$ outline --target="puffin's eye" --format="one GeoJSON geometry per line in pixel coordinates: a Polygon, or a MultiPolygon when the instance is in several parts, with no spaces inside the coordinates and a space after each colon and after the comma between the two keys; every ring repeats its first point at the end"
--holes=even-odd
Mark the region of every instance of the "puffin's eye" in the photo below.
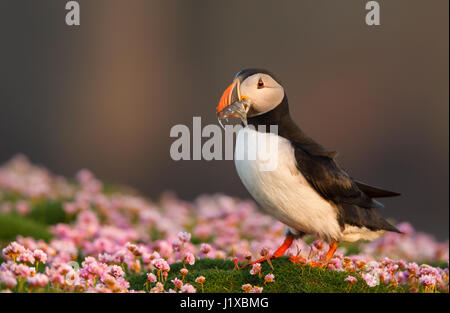
{"type": "Polygon", "coordinates": [[[263,83],[262,79],[259,79],[257,86],[258,89],[260,89],[264,87],[264,81],[263,83]]]}

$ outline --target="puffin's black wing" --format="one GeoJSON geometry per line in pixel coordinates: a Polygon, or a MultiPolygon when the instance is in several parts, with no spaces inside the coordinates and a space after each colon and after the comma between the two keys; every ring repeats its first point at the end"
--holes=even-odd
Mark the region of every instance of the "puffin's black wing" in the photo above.
{"type": "Polygon", "coordinates": [[[292,142],[295,150],[295,155],[298,169],[317,192],[324,198],[336,204],[339,209],[338,214],[338,221],[342,228],[347,224],[359,227],[365,227],[373,231],[380,230],[386,230],[401,233],[398,229],[377,213],[375,209],[383,206],[382,204],[371,198],[396,196],[400,194],[367,185],[354,180],[343,170],[338,165],[333,159],[332,155],[320,149],[310,149],[315,145],[292,142]]]}
{"type": "Polygon", "coordinates": [[[312,154],[308,149],[297,143],[293,143],[298,168],[307,180],[322,197],[333,202],[338,205],[356,205],[365,208],[376,208],[383,207],[383,205],[370,197],[359,188],[357,183],[343,170],[341,169],[331,157],[325,154],[312,154]]]}

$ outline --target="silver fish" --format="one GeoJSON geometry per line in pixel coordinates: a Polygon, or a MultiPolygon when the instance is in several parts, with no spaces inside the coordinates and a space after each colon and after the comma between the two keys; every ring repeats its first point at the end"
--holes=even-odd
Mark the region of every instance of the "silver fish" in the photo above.
{"type": "Polygon", "coordinates": [[[249,103],[247,99],[243,99],[242,101],[237,101],[227,107],[220,112],[218,116],[218,120],[223,129],[225,127],[222,123],[223,119],[225,119],[228,123],[228,118],[240,118],[245,127],[246,125],[247,127],[247,113],[250,107],[249,103]]]}

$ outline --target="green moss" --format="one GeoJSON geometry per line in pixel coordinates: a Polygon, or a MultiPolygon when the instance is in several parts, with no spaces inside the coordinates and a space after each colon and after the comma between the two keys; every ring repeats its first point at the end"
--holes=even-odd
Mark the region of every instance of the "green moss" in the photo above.
{"type": "Polygon", "coordinates": [[[48,230],[47,226],[27,218],[14,214],[0,214],[0,239],[3,241],[10,241],[15,240],[18,235],[21,235],[25,237],[29,236],[34,238],[48,240],[53,236],[48,230]]]}
{"type": "MultiPolygon", "coordinates": [[[[246,283],[264,287],[264,292],[311,293],[342,293],[347,292],[348,283],[343,280],[349,275],[344,272],[339,272],[309,267],[291,263],[286,257],[271,261],[275,269],[273,271],[266,261],[262,265],[262,276],[249,274],[249,267],[238,270],[233,270],[234,264],[230,261],[210,259],[199,259],[194,266],[187,266],[189,273],[185,278],[186,282],[191,284],[196,287],[198,292],[201,292],[201,286],[195,282],[196,277],[203,276],[207,279],[204,284],[204,292],[228,292],[239,293],[243,292],[241,286],[246,283]],[[264,285],[264,276],[272,272],[275,276],[275,282],[264,285]]],[[[359,277],[358,282],[351,288],[350,292],[375,292],[379,293],[404,292],[408,292],[408,287],[390,287],[385,285],[381,285],[371,288],[366,285],[359,277]]],[[[143,290],[146,279],[146,275],[135,275],[128,278],[132,289],[139,290],[143,290]]],[[[171,265],[166,290],[175,286],[169,281],[177,277],[181,279],[179,271],[184,265],[181,263],[176,263],[171,265]]]]}
{"type": "Polygon", "coordinates": [[[48,199],[42,199],[38,200],[32,204],[32,209],[30,213],[26,217],[40,223],[48,225],[53,225],[59,223],[65,223],[70,222],[70,220],[64,211],[62,207],[64,202],[61,200],[56,201],[48,199]]]}

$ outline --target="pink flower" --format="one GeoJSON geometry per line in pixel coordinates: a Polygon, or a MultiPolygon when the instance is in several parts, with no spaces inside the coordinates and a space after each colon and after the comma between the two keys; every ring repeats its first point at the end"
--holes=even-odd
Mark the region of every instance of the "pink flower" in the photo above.
{"type": "Polygon", "coordinates": [[[419,268],[418,264],[413,262],[414,263],[408,263],[407,268],[410,273],[411,274],[415,275],[416,274],[419,272],[419,268]]]}
{"type": "Polygon", "coordinates": [[[83,260],[82,264],[83,268],[80,271],[80,276],[86,279],[91,279],[94,277],[102,277],[103,275],[108,273],[108,265],[104,263],[98,262],[95,258],[91,257],[86,257],[84,262],[83,260]]]}
{"type": "Polygon", "coordinates": [[[190,265],[194,265],[195,263],[195,258],[193,254],[189,252],[187,252],[184,259],[185,263],[189,263],[190,265]]]}
{"type": "Polygon", "coordinates": [[[184,276],[186,276],[188,273],[189,272],[188,269],[184,268],[182,268],[181,270],[180,268],[180,273],[184,276]]]}
{"type": "Polygon", "coordinates": [[[251,275],[260,274],[261,270],[261,264],[259,263],[255,263],[254,265],[253,263],[252,270],[251,268],[250,273],[251,275]]]}
{"type": "Polygon", "coordinates": [[[0,271],[0,283],[3,283],[6,287],[7,288],[12,288],[16,286],[17,285],[17,281],[13,273],[9,271],[0,271]]]}
{"type": "Polygon", "coordinates": [[[398,230],[399,230],[407,236],[412,234],[414,233],[414,229],[412,225],[410,223],[406,222],[403,222],[397,225],[398,230]]]}
{"type": "Polygon", "coordinates": [[[153,273],[149,273],[147,276],[147,281],[151,283],[155,283],[157,280],[156,274],[155,276],[153,273]]]}
{"type": "Polygon", "coordinates": [[[172,247],[174,251],[180,251],[182,243],[177,239],[174,239],[172,242],[172,247]]]}
{"type": "Polygon", "coordinates": [[[33,255],[36,261],[45,264],[47,260],[47,254],[43,251],[39,249],[37,249],[33,251],[33,255]]]}
{"type": "Polygon", "coordinates": [[[191,285],[187,283],[188,284],[185,284],[181,287],[180,292],[183,293],[196,293],[196,288],[191,285]]]}
{"type": "Polygon", "coordinates": [[[16,258],[18,262],[29,263],[33,264],[35,263],[35,259],[32,252],[30,250],[26,250],[16,258]]]}
{"type": "Polygon", "coordinates": [[[347,283],[353,284],[357,282],[357,278],[354,277],[349,275],[350,276],[346,276],[348,277],[343,280],[347,282],[349,282],[347,283]]]}
{"type": "Polygon", "coordinates": [[[379,283],[375,276],[368,273],[364,273],[363,275],[362,273],[362,278],[366,283],[369,287],[373,287],[379,284],[379,283]]]}
{"type": "Polygon", "coordinates": [[[312,245],[315,246],[313,247],[320,251],[324,248],[324,244],[323,241],[319,240],[315,240],[312,245]]]}
{"type": "Polygon", "coordinates": [[[206,280],[204,276],[200,276],[196,278],[195,281],[195,282],[199,284],[203,284],[205,280],[206,280]]]}
{"type": "Polygon", "coordinates": [[[150,259],[154,260],[153,259],[161,258],[160,254],[156,251],[155,251],[151,254],[150,259]]]}
{"type": "Polygon", "coordinates": [[[7,247],[2,250],[2,255],[3,253],[4,258],[8,260],[17,258],[18,256],[26,251],[25,247],[14,241],[15,242],[11,242],[7,247]]]}
{"type": "Polygon", "coordinates": [[[260,251],[260,255],[263,256],[267,256],[269,253],[269,249],[266,247],[262,247],[260,251]]]}
{"type": "Polygon", "coordinates": [[[150,291],[150,293],[162,293],[164,291],[164,287],[162,283],[158,282],[157,282],[155,286],[156,287],[153,287],[150,291]]]}
{"type": "Polygon", "coordinates": [[[126,243],[126,247],[130,252],[134,253],[137,249],[137,246],[136,245],[129,242],[126,243]]]}
{"type": "Polygon", "coordinates": [[[170,267],[168,263],[164,259],[160,258],[156,259],[154,259],[151,263],[156,269],[165,271],[169,271],[170,269],[170,267]]]}
{"type": "Polygon", "coordinates": [[[243,286],[241,287],[243,291],[248,293],[249,292],[252,290],[252,285],[250,284],[243,284],[245,285],[241,285],[243,286]]]}
{"type": "Polygon", "coordinates": [[[48,277],[46,275],[39,273],[31,277],[29,277],[28,276],[27,281],[31,288],[32,287],[43,287],[47,285],[49,281],[48,277]]]}
{"type": "Polygon", "coordinates": [[[36,272],[35,268],[34,267],[30,267],[24,264],[13,264],[13,265],[11,268],[11,269],[15,275],[25,279],[31,276],[34,276],[36,272]]]}
{"type": "Polygon", "coordinates": [[[421,275],[419,279],[420,284],[424,286],[434,286],[436,283],[436,277],[432,275],[421,275]]]}
{"type": "Polygon", "coordinates": [[[31,210],[31,208],[28,202],[26,201],[18,201],[16,205],[16,210],[18,214],[23,216],[24,215],[28,214],[31,210]]]}
{"type": "Polygon", "coordinates": [[[115,265],[110,265],[108,268],[108,273],[112,275],[112,276],[116,278],[121,277],[123,277],[125,274],[121,266],[115,265]]]}
{"type": "Polygon", "coordinates": [[[262,293],[263,289],[263,287],[254,286],[250,291],[249,293],[262,293]]]}
{"type": "Polygon", "coordinates": [[[200,251],[204,254],[206,255],[207,254],[211,251],[211,245],[206,243],[202,243],[200,247],[200,251]]]}
{"type": "Polygon", "coordinates": [[[178,278],[173,279],[175,280],[171,280],[171,281],[175,286],[177,288],[181,288],[183,285],[183,281],[178,279],[178,278]]]}
{"type": "Polygon", "coordinates": [[[186,232],[179,232],[178,234],[178,238],[181,242],[185,243],[190,241],[191,237],[191,234],[186,232]]]}
{"type": "Polygon", "coordinates": [[[274,276],[275,278],[274,274],[268,274],[264,277],[264,281],[267,283],[275,282],[274,281],[274,276]]]}

